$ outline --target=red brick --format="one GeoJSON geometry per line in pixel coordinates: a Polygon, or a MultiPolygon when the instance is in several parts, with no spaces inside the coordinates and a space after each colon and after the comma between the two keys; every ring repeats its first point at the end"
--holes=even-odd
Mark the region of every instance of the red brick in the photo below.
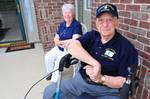
{"type": "Polygon", "coordinates": [[[150,29],[150,22],[148,22],[140,21],[140,27],[147,29],[150,29]]]}
{"type": "Polygon", "coordinates": [[[102,0],[93,0],[94,3],[100,2],[102,0]]]}
{"type": "MultiPolygon", "coordinates": [[[[150,90],[150,69],[148,70],[147,71],[147,72],[145,76],[144,82],[145,88],[146,90],[150,90]]],[[[150,94],[150,93],[149,92],[149,94],[150,94]]]]}
{"type": "Polygon", "coordinates": [[[132,0],[120,0],[120,3],[132,3],[132,0]]]}
{"type": "Polygon", "coordinates": [[[150,47],[149,46],[145,46],[144,48],[144,52],[145,51],[149,53],[150,53],[150,47]]]}
{"type": "MultiPolygon", "coordinates": [[[[141,5],[141,12],[146,12],[150,13],[150,5],[143,5],[145,4],[141,5]]],[[[149,0],[147,0],[147,1],[148,1],[149,0]]]]}
{"type": "Polygon", "coordinates": [[[144,46],[142,43],[136,41],[134,44],[137,49],[142,50],[143,50],[144,46]]]}
{"type": "Polygon", "coordinates": [[[119,28],[123,29],[124,30],[129,30],[129,26],[124,24],[119,24],[119,28]]]}
{"type": "Polygon", "coordinates": [[[143,65],[149,68],[150,68],[150,61],[144,59],[142,63],[143,65]]]}
{"type": "Polygon", "coordinates": [[[139,55],[144,59],[145,59],[149,61],[150,61],[150,55],[142,51],[138,50],[139,55]]]}
{"type": "Polygon", "coordinates": [[[119,20],[120,23],[124,23],[124,18],[120,17],[119,20]]]}
{"type": "Polygon", "coordinates": [[[130,18],[130,12],[124,11],[119,11],[119,16],[126,17],[130,18]]]}
{"type": "Polygon", "coordinates": [[[140,36],[138,36],[138,41],[139,41],[145,44],[150,45],[150,39],[140,36]]]}
{"type": "Polygon", "coordinates": [[[138,28],[134,27],[130,27],[130,32],[131,32],[138,35],[145,36],[147,35],[145,34],[147,34],[145,29],[138,28]]]}
{"type": "Polygon", "coordinates": [[[125,18],[124,20],[124,24],[125,23],[129,25],[137,26],[138,25],[138,21],[137,21],[133,19],[129,19],[125,18]]]}
{"type": "Polygon", "coordinates": [[[43,0],[43,2],[52,2],[49,0],[43,0]]]}
{"type": "Polygon", "coordinates": [[[140,71],[140,83],[144,84],[144,80],[146,73],[146,69],[143,65],[140,71]]]}
{"type": "Polygon", "coordinates": [[[142,89],[143,91],[143,86],[139,85],[137,92],[136,99],[141,99],[142,89]]]}
{"type": "Polygon", "coordinates": [[[129,11],[140,11],[140,5],[126,5],[126,10],[129,11]]]}
{"type": "Polygon", "coordinates": [[[124,32],[124,35],[128,37],[128,38],[135,39],[137,38],[137,35],[134,34],[129,32],[124,32]]]}
{"type": "Polygon", "coordinates": [[[147,21],[148,21],[149,17],[149,15],[144,13],[139,12],[136,12],[132,13],[132,19],[142,20],[147,21]]]}
{"type": "Polygon", "coordinates": [[[117,4],[119,3],[115,4],[116,5],[118,10],[125,10],[125,5],[123,4],[117,4]]]}
{"type": "Polygon", "coordinates": [[[144,88],[142,97],[140,98],[144,99],[147,99],[148,97],[148,91],[144,88]]]}
{"type": "Polygon", "coordinates": [[[150,31],[147,32],[147,37],[150,38],[150,31]]]}
{"type": "Polygon", "coordinates": [[[134,3],[150,3],[150,0],[134,0],[134,3]]]}
{"type": "Polygon", "coordinates": [[[119,3],[119,0],[110,0],[111,3],[119,3]]]}
{"type": "Polygon", "coordinates": [[[101,2],[106,3],[104,2],[109,2],[109,0],[101,0],[101,2]]]}

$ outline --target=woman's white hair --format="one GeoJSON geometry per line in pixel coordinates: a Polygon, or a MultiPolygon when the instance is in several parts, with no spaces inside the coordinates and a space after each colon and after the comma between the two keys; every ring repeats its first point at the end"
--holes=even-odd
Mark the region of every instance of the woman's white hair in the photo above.
{"type": "Polygon", "coordinates": [[[62,12],[68,11],[73,13],[74,14],[75,14],[75,10],[74,5],[70,4],[64,4],[62,7],[62,12]]]}

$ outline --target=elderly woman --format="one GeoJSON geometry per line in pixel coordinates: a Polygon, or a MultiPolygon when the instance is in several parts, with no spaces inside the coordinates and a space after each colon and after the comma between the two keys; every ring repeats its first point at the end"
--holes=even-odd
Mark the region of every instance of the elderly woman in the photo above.
{"type": "MultiPolygon", "coordinates": [[[[76,39],[82,35],[82,29],[81,25],[75,18],[75,9],[73,5],[71,4],[64,4],[62,7],[62,12],[64,20],[65,21],[61,22],[58,28],[58,30],[54,38],[55,47],[50,50],[45,56],[45,62],[47,70],[47,73],[50,73],[53,69],[57,69],[59,65],[59,60],[60,60],[62,56],[63,56],[68,52],[65,49],[60,47],[59,42],[63,40],[70,39],[76,39]]],[[[56,72],[54,72],[52,78],[50,77],[52,76],[50,76],[45,79],[50,80],[50,78],[52,82],[57,82],[58,78],[58,71],[56,72]]]]}

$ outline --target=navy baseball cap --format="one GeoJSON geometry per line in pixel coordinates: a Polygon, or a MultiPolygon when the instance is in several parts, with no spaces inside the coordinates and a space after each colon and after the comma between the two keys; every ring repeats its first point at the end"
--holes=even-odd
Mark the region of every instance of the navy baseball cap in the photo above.
{"type": "Polygon", "coordinates": [[[111,14],[113,16],[117,17],[118,19],[118,14],[117,7],[116,6],[112,4],[111,4],[108,3],[104,4],[98,7],[96,11],[96,17],[99,17],[102,13],[107,12],[111,14]]]}

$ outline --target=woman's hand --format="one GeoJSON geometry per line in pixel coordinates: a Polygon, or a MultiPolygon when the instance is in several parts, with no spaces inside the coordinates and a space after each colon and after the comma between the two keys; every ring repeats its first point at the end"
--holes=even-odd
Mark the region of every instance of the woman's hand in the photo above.
{"type": "Polygon", "coordinates": [[[60,42],[59,38],[56,36],[55,35],[54,40],[55,46],[59,46],[59,42],[60,42]]]}

